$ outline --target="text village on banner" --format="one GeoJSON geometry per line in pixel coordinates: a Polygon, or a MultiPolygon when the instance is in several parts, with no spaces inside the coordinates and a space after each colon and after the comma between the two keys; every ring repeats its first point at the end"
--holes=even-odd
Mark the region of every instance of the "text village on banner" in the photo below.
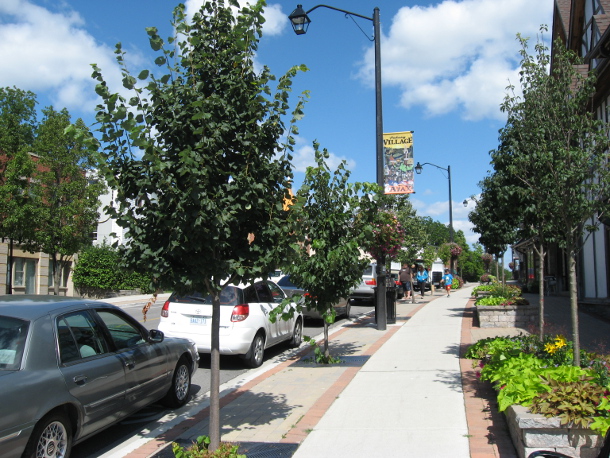
{"type": "Polygon", "coordinates": [[[414,171],[413,148],[413,131],[404,131],[406,132],[383,133],[384,155],[384,190],[385,194],[408,194],[414,192],[414,171]]]}

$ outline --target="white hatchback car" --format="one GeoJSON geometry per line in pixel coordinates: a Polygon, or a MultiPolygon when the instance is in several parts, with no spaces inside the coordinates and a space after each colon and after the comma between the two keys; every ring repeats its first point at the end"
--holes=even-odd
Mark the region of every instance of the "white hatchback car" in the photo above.
{"type": "MultiPolygon", "coordinates": [[[[298,347],[302,343],[303,315],[295,313],[292,319],[286,321],[279,317],[274,324],[269,319],[270,312],[287,297],[282,289],[273,282],[260,280],[250,285],[227,285],[220,294],[220,355],[240,355],[249,367],[259,367],[262,363],[265,349],[282,342],[289,340],[292,346],[298,347]]],[[[212,299],[199,293],[181,296],[174,292],[162,307],[159,329],[167,336],[188,338],[195,341],[198,353],[211,353],[212,299]]]]}

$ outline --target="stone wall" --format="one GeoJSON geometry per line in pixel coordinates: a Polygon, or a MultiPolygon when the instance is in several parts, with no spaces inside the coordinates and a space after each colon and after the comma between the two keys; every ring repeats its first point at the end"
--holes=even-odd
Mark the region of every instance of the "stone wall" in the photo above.
{"type": "Polygon", "coordinates": [[[503,328],[514,327],[526,329],[533,326],[538,326],[539,316],[538,306],[532,305],[510,305],[508,306],[476,306],[477,313],[479,321],[479,327],[483,328],[498,327],[503,328]]]}
{"type": "Polygon", "coordinates": [[[562,426],[558,417],[547,418],[542,415],[528,412],[527,408],[519,405],[512,405],[506,411],[506,417],[513,443],[520,458],[526,458],[533,452],[539,450],[559,452],[571,457],[596,458],[603,444],[603,437],[588,429],[574,427],[570,424],[562,426]]]}

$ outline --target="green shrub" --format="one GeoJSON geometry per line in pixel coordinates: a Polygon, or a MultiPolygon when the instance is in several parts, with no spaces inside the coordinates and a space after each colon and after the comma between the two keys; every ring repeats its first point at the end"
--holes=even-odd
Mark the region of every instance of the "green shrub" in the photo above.
{"type": "Polygon", "coordinates": [[[475,305],[480,306],[494,306],[505,305],[508,300],[508,299],[504,297],[492,296],[486,296],[480,298],[476,300],[475,305]]]}
{"type": "Polygon", "coordinates": [[[518,297],[522,295],[521,289],[517,286],[508,285],[504,285],[500,283],[496,283],[491,285],[491,289],[489,291],[490,295],[495,296],[510,298],[518,297]]]}
{"type": "Polygon", "coordinates": [[[238,445],[226,443],[220,443],[218,448],[213,452],[208,450],[210,440],[208,436],[199,436],[196,442],[189,447],[185,448],[176,443],[172,443],[172,450],[176,458],[201,458],[205,457],[228,458],[246,458],[246,455],[238,454],[238,445]]]}
{"type": "Polygon", "coordinates": [[[480,285],[473,288],[472,292],[473,296],[477,297],[480,292],[490,292],[494,285],[488,284],[485,285],[480,285]]]}
{"type": "Polygon", "coordinates": [[[107,297],[109,293],[114,291],[139,289],[144,294],[152,293],[151,278],[147,275],[127,271],[121,268],[121,260],[119,252],[107,244],[97,246],[92,246],[80,253],[73,272],[73,280],[75,287],[81,295],[92,297],[107,297]]]}

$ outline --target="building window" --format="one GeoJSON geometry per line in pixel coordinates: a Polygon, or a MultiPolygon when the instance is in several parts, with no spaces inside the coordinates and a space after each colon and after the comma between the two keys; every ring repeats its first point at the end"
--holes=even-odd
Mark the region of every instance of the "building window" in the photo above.
{"type": "Polygon", "coordinates": [[[13,287],[25,287],[25,294],[35,294],[36,290],[36,260],[34,259],[23,258],[15,257],[13,264],[14,273],[13,276],[13,287]]]}
{"type": "Polygon", "coordinates": [[[600,3],[600,0],[585,0],[584,17],[584,25],[581,40],[581,57],[585,58],[598,42],[601,37],[601,33],[593,18],[596,15],[604,14],[604,11],[600,3]]]}

